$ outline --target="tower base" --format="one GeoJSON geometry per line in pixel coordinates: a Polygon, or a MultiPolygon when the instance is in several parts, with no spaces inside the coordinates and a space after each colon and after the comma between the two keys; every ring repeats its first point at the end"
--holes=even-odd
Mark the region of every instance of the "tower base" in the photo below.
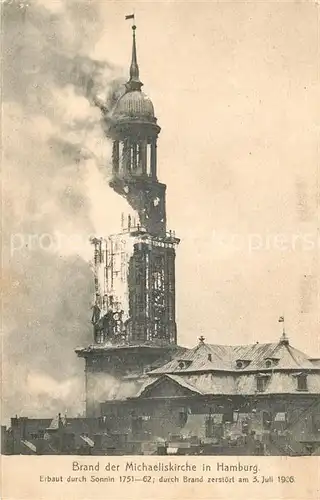
{"type": "Polygon", "coordinates": [[[164,364],[174,357],[179,351],[184,349],[175,345],[158,346],[145,344],[119,345],[95,345],[84,348],[76,349],[77,356],[85,359],[86,418],[97,417],[101,415],[100,405],[104,402],[112,400],[125,400],[126,398],[135,396],[148,377],[148,372],[164,364]]]}

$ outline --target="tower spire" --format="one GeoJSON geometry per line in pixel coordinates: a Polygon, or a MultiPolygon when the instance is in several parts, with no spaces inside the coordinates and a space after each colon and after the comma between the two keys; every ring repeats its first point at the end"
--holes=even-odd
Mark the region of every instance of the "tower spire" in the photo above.
{"type": "Polygon", "coordinates": [[[140,91],[143,84],[140,80],[139,75],[139,67],[137,61],[136,37],[135,33],[136,29],[136,25],[134,24],[133,23],[132,30],[133,39],[132,46],[132,55],[130,69],[130,76],[129,80],[126,85],[127,92],[128,91],[132,91],[136,90],[140,91]]]}

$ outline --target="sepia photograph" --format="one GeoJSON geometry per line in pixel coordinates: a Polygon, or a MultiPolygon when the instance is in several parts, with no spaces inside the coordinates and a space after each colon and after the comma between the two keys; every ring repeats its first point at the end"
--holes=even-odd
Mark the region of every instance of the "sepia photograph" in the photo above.
{"type": "Polygon", "coordinates": [[[1,455],[76,455],[71,470],[82,474],[84,457],[95,456],[213,456],[219,457],[217,474],[235,470],[254,471],[254,465],[241,465],[236,457],[312,457],[320,455],[320,339],[319,3],[315,2],[137,2],[85,0],[2,0],[2,328],[1,455]],[[233,456],[238,469],[229,469],[224,456],[233,456]]]}

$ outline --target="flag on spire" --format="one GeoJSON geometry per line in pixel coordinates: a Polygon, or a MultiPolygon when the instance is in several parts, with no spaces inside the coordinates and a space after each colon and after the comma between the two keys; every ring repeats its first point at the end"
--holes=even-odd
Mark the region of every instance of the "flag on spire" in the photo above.
{"type": "Polygon", "coordinates": [[[135,18],[134,14],[130,14],[132,15],[127,15],[125,16],[125,20],[135,19],[133,18],[135,18]]]}
{"type": "Polygon", "coordinates": [[[284,316],[280,316],[278,321],[279,323],[283,323],[284,321],[284,316]]]}

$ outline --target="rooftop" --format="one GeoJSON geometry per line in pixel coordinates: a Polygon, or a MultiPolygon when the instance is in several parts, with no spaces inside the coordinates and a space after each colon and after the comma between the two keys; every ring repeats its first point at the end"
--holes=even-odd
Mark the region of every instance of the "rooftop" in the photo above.
{"type": "Polygon", "coordinates": [[[207,344],[202,337],[199,343],[194,349],[186,350],[183,354],[179,353],[169,362],[149,373],[155,375],[167,373],[175,373],[179,374],[183,373],[202,372],[236,372],[241,373],[246,372],[276,370],[319,370],[320,368],[317,358],[314,360],[304,353],[291,346],[288,341],[283,342],[283,339],[276,343],[259,343],[247,345],[229,346],[231,345],[207,344]]]}

